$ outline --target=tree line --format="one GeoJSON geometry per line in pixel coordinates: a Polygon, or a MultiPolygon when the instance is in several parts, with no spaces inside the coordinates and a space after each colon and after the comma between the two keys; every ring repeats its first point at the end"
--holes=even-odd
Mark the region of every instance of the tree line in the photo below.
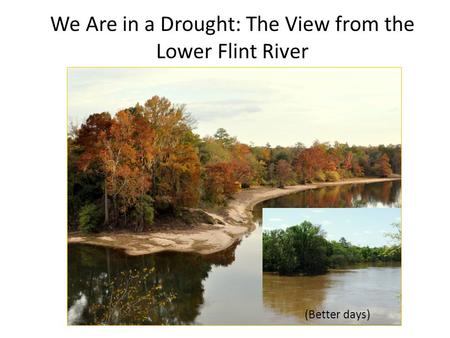
{"type": "Polygon", "coordinates": [[[194,132],[195,122],[187,112],[185,106],[171,103],[167,98],[155,96],[141,104],[117,112],[114,116],[106,112],[91,114],[81,126],[72,128],[68,137],[68,204],[70,228],[85,231],[125,228],[140,232],[152,224],[155,216],[166,213],[177,214],[184,208],[213,205],[223,205],[237,190],[255,185],[266,185],[279,187],[316,182],[336,181],[347,178],[368,176],[385,177],[401,173],[401,145],[351,146],[337,142],[333,144],[316,142],[308,148],[301,143],[288,147],[266,145],[262,146],[248,145],[240,142],[220,127],[213,136],[201,137],[194,132]]]}
{"type": "Polygon", "coordinates": [[[390,246],[375,247],[361,246],[353,245],[344,238],[337,241],[325,239],[325,233],[320,226],[314,225],[310,221],[305,221],[300,224],[287,228],[284,230],[280,229],[263,232],[263,271],[268,272],[277,272],[281,275],[304,274],[322,274],[327,272],[329,268],[343,268],[355,263],[397,262],[401,262],[401,232],[399,223],[393,223],[394,232],[385,235],[394,240],[394,244],[390,246]]]}

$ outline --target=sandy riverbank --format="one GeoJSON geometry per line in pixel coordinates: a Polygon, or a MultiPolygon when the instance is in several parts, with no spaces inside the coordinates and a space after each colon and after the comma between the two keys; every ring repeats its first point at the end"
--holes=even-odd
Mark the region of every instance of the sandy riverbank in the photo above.
{"type": "Polygon", "coordinates": [[[128,255],[138,255],[149,254],[164,251],[193,252],[204,254],[210,254],[224,250],[238,241],[246,234],[254,230],[255,225],[252,221],[252,210],[255,205],[266,200],[306,190],[315,189],[326,186],[360,183],[372,183],[396,180],[401,178],[356,178],[342,181],[290,186],[284,188],[256,187],[237,192],[222,215],[211,212],[206,212],[216,220],[217,224],[201,224],[193,228],[187,229],[137,233],[124,232],[116,233],[104,233],[88,235],[77,233],[69,233],[68,243],[81,243],[111,247],[124,250],[128,255]]]}

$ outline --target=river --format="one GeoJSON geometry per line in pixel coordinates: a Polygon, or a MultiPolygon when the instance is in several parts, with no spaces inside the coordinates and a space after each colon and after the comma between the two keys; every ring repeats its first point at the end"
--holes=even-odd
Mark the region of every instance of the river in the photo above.
{"type": "Polygon", "coordinates": [[[374,324],[400,324],[400,286],[401,270],[400,265],[392,265],[366,266],[350,267],[346,269],[332,271],[326,274],[317,276],[281,276],[265,273],[263,275],[263,304],[275,312],[273,322],[288,324],[374,324]],[[305,310],[340,312],[339,317],[332,320],[326,318],[305,320],[305,310]],[[370,314],[369,320],[358,319],[358,313],[365,313],[368,309],[370,314]]]}
{"type": "Polygon", "coordinates": [[[308,190],[268,200],[263,202],[258,205],[259,209],[266,208],[281,208],[285,207],[290,208],[348,208],[364,207],[366,208],[385,207],[393,207],[397,208],[401,207],[401,180],[392,181],[364,184],[349,184],[324,187],[316,189],[308,190]]]}
{"type": "MultiPolygon", "coordinates": [[[[307,191],[267,201],[255,207],[254,217],[259,226],[239,243],[228,250],[208,256],[180,253],[163,253],[140,256],[128,256],[119,250],[80,244],[70,244],[68,250],[68,324],[304,324],[304,310],[308,308],[344,311],[348,308],[353,311],[371,310],[370,322],[357,322],[363,324],[397,324],[400,320],[400,267],[361,267],[331,272],[325,275],[310,277],[284,277],[262,274],[261,227],[261,207],[317,207],[319,202],[321,207],[336,207],[336,197],[328,198],[327,194],[345,196],[345,202],[338,206],[346,206],[350,202],[363,201],[368,206],[400,206],[400,181],[379,183],[341,186],[339,190],[324,188],[326,192],[315,191],[314,197],[307,197],[313,191],[307,191]],[[273,292],[282,286],[282,293],[273,292]]],[[[331,323],[356,323],[356,320],[339,320],[331,323]]],[[[313,323],[322,321],[307,321],[313,323]]],[[[361,206],[363,202],[357,202],[361,206]]]]}

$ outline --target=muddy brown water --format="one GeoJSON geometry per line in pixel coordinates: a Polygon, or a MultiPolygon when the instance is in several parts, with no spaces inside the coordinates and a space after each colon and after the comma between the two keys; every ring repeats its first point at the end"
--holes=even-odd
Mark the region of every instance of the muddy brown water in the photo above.
{"type": "Polygon", "coordinates": [[[400,266],[361,266],[312,277],[282,277],[262,273],[261,230],[261,207],[313,207],[312,201],[320,201],[320,207],[336,207],[336,194],[345,200],[339,206],[347,206],[350,201],[365,201],[366,206],[399,206],[400,196],[400,181],[368,184],[350,185],[343,190],[328,192],[316,191],[314,199],[305,195],[312,193],[307,191],[264,202],[254,208],[254,219],[259,226],[239,243],[223,252],[208,256],[182,253],[162,253],[139,256],[128,256],[119,250],[80,244],[70,244],[68,248],[68,324],[136,324],[140,325],[163,324],[301,324],[305,323],[348,324],[398,324],[400,320],[400,266]],[[304,321],[304,311],[311,308],[317,310],[344,311],[348,310],[356,312],[370,310],[371,318],[369,322],[352,319],[304,321]],[[322,197],[328,194],[334,197],[322,197]]]}
{"type": "Polygon", "coordinates": [[[358,266],[338,271],[332,271],[324,275],[314,276],[281,276],[263,273],[263,305],[274,312],[273,317],[275,321],[288,324],[400,324],[400,265],[380,265],[378,266],[358,266]],[[312,311],[321,313],[322,318],[306,319],[304,311],[312,311]],[[362,313],[367,315],[364,320],[362,313]],[[370,317],[366,314],[369,309],[370,317]]]}

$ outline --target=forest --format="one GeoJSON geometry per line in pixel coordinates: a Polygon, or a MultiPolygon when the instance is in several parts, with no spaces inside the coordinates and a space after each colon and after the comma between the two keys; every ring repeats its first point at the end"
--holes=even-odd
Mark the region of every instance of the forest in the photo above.
{"type": "Polygon", "coordinates": [[[401,174],[401,145],[355,146],[337,142],[333,144],[316,141],[309,147],[301,143],[290,146],[259,146],[241,143],[221,127],[214,135],[202,137],[194,132],[196,122],[186,110],[185,106],[171,103],[167,98],[154,96],[142,105],[138,104],[118,112],[113,116],[106,112],[92,114],[79,126],[71,126],[68,137],[68,220],[69,230],[79,230],[85,232],[122,229],[133,231],[142,231],[150,228],[161,215],[179,215],[184,208],[222,206],[239,190],[258,185],[264,185],[282,188],[289,185],[323,182],[332,182],[354,177],[389,177],[395,174],[401,174]]]}
{"type": "Polygon", "coordinates": [[[263,271],[268,272],[277,272],[281,275],[305,274],[310,275],[323,274],[327,272],[329,268],[344,268],[350,265],[360,263],[393,262],[401,262],[401,232],[400,223],[396,223],[392,224],[394,231],[385,235],[392,239],[394,244],[390,246],[377,247],[359,246],[353,245],[342,237],[339,241],[327,240],[324,232],[319,225],[313,225],[311,222],[305,221],[300,224],[283,229],[272,230],[263,232],[263,271]]]}

